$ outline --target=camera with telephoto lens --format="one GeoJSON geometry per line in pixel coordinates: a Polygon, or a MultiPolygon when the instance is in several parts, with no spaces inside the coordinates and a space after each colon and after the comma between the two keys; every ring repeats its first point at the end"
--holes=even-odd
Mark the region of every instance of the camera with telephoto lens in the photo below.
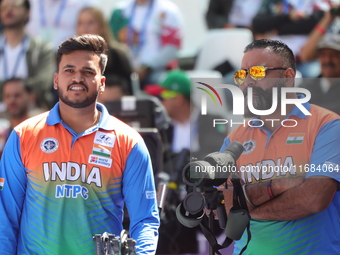
{"type": "Polygon", "coordinates": [[[183,201],[179,205],[176,210],[176,214],[177,218],[181,224],[187,227],[192,228],[199,225],[204,215],[204,208],[215,210],[216,208],[218,215],[220,211],[219,219],[220,227],[224,229],[226,225],[223,218],[226,217],[225,210],[223,203],[223,192],[217,191],[216,187],[226,182],[230,175],[231,174],[236,172],[236,161],[242,153],[244,149],[242,144],[234,140],[225,150],[224,152],[214,152],[207,155],[203,161],[193,161],[187,164],[183,169],[182,173],[183,181],[187,186],[187,194],[183,201]],[[210,206],[207,206],[207,201],[210,206]]]}
{"type": "MultiPolygon", "coordinates": [[[[176,215],[179,222],[190,229],[200,225],[202,231],[209,243],[214,254],[220,249],[228,247],[233,241],[241,239],[245,230],[248,230],[248,244],[251,238],[250,230],[250,216],[245,196],[241,184],[240,179],[236,174],[236,161],[240,156],[244,149],[243,145],[233,140],[224,152],[216,152],[208,154],[203,161],[193,161],[186,165],[182,172],[183,180],[187,187],[187,194],[183,201],[176,207],[176,215]],[[233,186],[233,205],[230,210],[228,217],[226,212],[223,191],[219,190],[217,187],[226,182],[230,175],[233,186]],[[218,222],[221,229],[225,229],[226,238],[222,245],[218,244],[216,238],[213,233],[213,228],[214,210],[216,210],[218,217],[218,222]],[[206,220],[203,220],[205,213],[204,209],[210,210],[209,217],[209,227],[206,220]]],[[[243,253],[247,246],[242,249],[241,254],[243,253]]],[[[226,184],[225,188],[229,188],[226,184]]]]}
{"type": "Polygon", "coordinates": [[[182,173],[184,183],[189,186],[204,187],[218,186],[224,183],[228,178],[231,173],[236,173],[236,168],[235,163],[237,159],[241,154],[244,150],[243,145],[236,141],[234,141],[226,148],[224,152],[214,152],[209,154],[205,157],[204,161],[193,161],[187,164],[184,168],[182,173]]]}

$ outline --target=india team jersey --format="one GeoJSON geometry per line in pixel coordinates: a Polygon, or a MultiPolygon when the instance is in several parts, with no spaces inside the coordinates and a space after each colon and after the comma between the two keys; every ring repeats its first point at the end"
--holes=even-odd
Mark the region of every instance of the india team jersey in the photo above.
{"type": "Polygon", "coordinates": [[[97,127],[93,127],[78,135],[63,123],[58,112],[58,103],[51,111],[32,118],[17,126],[8,141],[1,161],[0,176],[4,181],[0,196],[0,245],[3,254],[40,254],[95,254],[95,245],[92,236],[108,232],[119,236],[122,227],[124,200],[129,211],[131,237],[137,240],[137,254],[153,254],[157,240],[157,231],[159,222],[154,183],[150,158],[142,138],[135,130],[108,114],[107,109],[98,103],[97,107],[102,113],[101,119],[97,127]]]}
{"type": "MultiPolygon", "coordinates": [[[[237,162],[237,167],[242,173],[243,180],[249,185],[278,178],[293,177],[303,177],[307,178],[314,175],[320,175],[332,178],[340,183],[340,153],[339,149],[340,137],[340,120],[337,114],[317,106],[306,103],[304,107],[313,115],[307,117],[296,106],[283,124],[287,127],[281,126],[272,133],[261,126],[261,122],[256,119],[250,122],[252,127],[246,126],[241,126],[231,132],[220,150],[224,151],[231,141],[237,141],[244,145],[244,150],[237,162]]],[[[336,192],[333,200],[326,210],[302,219],[290,221],[271,221],[251,219],[250,227],[251,239],[245,252],[246,255],[309,254],[321,254],[326,255],[340,254],[340,192],[336,192]]],[[[234,254],[239,254],[247,242],[247,231],[245,231],[241,239],[236,241],[234,254]]]]}

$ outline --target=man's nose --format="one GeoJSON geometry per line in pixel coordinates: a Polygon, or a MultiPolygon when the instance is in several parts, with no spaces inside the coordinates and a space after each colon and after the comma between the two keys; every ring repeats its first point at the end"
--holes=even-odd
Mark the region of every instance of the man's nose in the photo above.
{"type": "Polygon", "coordinates": [[[84,77],[82,73],[80,72],[75,72],[73,77],[73,81],[79,83],[77,82],[84,81],[84,77]]]}
{"type": "Polygon", "coordinates": [[[245,88],[254,86],[256,81],[250,77],[249,73],[248,72],[245,78],[244,82],[241,86],[240,84],[240,88],[242,85],[242,88],[245,88]]]}

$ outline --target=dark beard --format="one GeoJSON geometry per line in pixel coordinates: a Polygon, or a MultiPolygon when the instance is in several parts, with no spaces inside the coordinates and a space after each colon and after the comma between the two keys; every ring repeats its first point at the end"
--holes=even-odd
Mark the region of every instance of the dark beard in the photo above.
{"type": "Polygon", "coordinates": [[[3,27],[6,29],[14,29],[18,28],[25,27],[25,26],[28,21],[28,19],[24,20],[19,20],[11,24],[3,24],[3,27]]]}
{"type": "MultiPolygon", "coordinates": [[[[253,107],[258,110],[266,110],[270,109],[273,103],[273,95],[272,88],[267,90],[263,90],[262,88],[256,87],[252,87],[253,91],[257,94],[253,96],[253,107]]],[[[248,90],[246,89],[243,91],[245,100],[244,105],[245,110],[244,111],[244,117],[247,118],[258,117],[260,116],[256,115],[249,110],[248,103],[248,90]]],[[[277,100],[278,106],[280,109],[281,105],[281,88],[284,87],[284,82],[283,78],[279,78],[279,81],[272,87],[276,87],[278,89],[277,94],[278,99],[277,100]]]]}
{"type": "Polygon", "coordinates": [[[13,113],[9,113],[10,117],[16,118],[23,117],[27,115],[28,115],[28,110],[29,106],[25,106],[27,107],[23,107],[22,109],[19,109],[19,111],[13,113]]]}
{"type": "MultiPolygon", "coordinates": [[[[63,96],[62,90],[61,92],[59,88],[58,90],[58,95],[60,100],[67,105],[73,108],[75,108],[79,109],[80,108],[84,108],[89,106],[95,102],[96,102],[97,99],[99,94],[100,89],[97,89],[99,90],[95,92],[84,100],[82,101],[72,101],[68,99],[68,96],[63,96]]],[[[79,83],[85,86],[86,91],[88,91],[88,89],[86,85],[82,83],[79,83]]],[[[74,83],[72,84],[70,84],[69,87],[74,84],[76,84],[74,83]]]]}
{"type": "Polygon", "coordinates": [[[61,101],[67,105],[74,108],[84,108],[89,106],[94,103],[97,99],[99,93],[98,92],[94,92],[91,96],[86,98],[86,99],[82,101],[78,101],[74,102],[69,100],[67,96],[64,97],[60,91],[58,89],[58,95],[61,101]]]}

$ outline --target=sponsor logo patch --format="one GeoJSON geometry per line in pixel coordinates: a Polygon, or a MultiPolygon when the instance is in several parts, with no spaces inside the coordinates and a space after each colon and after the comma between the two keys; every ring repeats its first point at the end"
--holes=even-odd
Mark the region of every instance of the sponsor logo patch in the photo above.
{"type": "Polygon", "coordinates": [[[95,165],[103,166],[104,167],[111,168],[112,163],[112,159],[110,158],[100,156],[96,155],[92,155],[92,153],[89,157],[89,162],[87,162],[95,165]]]}
{"type": "Polygon", "coordinates": [[[102,145],[107,147],[112,148],[114,147],[115,139],[116,141],[116,136],[114,134],[110,134],[99,131],[97,131],[95,136],[94,143],[95,144],[102,145]]]}
{"type": "Polygon", "coordinates": [[[156,195],[155,191],[146,191],[146,198],[149,199],[153,199],[157,196],[156,195]]]}

